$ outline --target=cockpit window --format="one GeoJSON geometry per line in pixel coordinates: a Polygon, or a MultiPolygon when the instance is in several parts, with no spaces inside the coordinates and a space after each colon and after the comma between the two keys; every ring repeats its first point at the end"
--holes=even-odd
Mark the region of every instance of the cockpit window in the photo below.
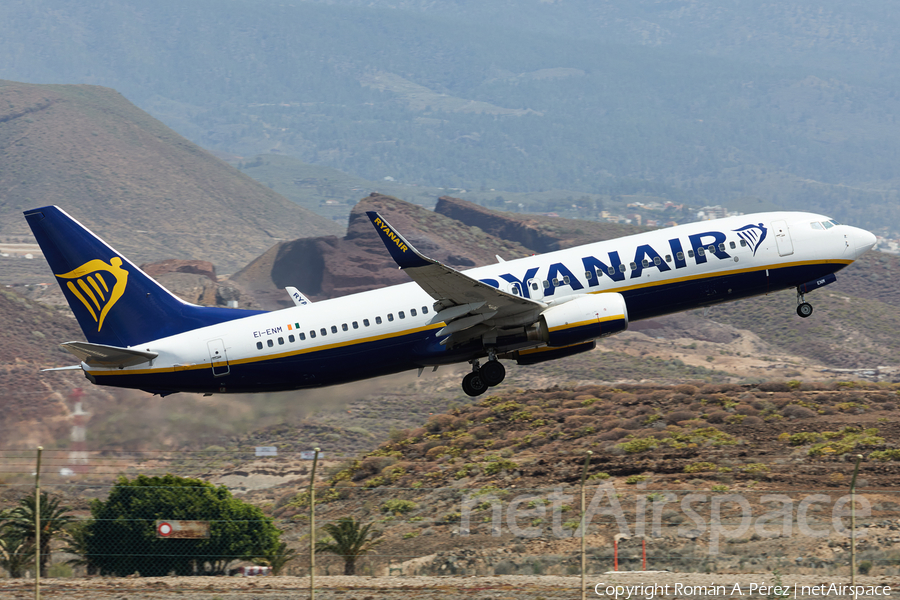
{"type": "Polygon", "coordinates": [[[826,221],[822,223],[824,225],[825,229],[829,229],[833,227],[834,225],[832,221],[826,221]]]}
{"type": "Polygon", "coordinates": [[[823,230],[823,227],[821,223],[817,222],[811,222],[810,224],[812,229],[817,230],[823,230]]]}
{"type": "Polygon", "coordinates": [[[829,221],[829,222],[836,226],[839,225],[840,225],[840,223],[833,219],[829,221]]]}

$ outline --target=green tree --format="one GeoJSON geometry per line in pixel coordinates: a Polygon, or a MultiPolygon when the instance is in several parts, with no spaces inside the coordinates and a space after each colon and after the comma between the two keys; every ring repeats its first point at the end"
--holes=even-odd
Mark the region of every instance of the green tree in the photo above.
{"type": "Polygon", "coordinates": [[[25,571],[33,562],[34,558],[33,545],[29,546],[17,533],[11,530],[3,520],[6,513],[2,513],[0,517],[0,567],[7,571],[11,578],[20,578],[24,576],[25,571]]]}
{"type": "Polygon", "coordinates": [[[330,552],[341,556],[345,561],[344,575],[355,575],[357,559],[370,551],[384,540],[370,538],[369,535],[372,524],[363,525],[351,517],[342,517],[335,523],[329,523],[322,528],[330,537],[316,543],[316,552],[330,552]]]}
{"type": "Polygon", "coordinates": [[[98,567],[101,574],[122,576],[138,573],[144,576],[164,576],[173,571],[178,575],[209,574],[225,574],[230,562],[265,556],[278,546],[280,532],[260,509],[234,498],[224,486],[216,487],[204,481],[174,476],[150,477],[141,475],[132,480],[121,477],[113,487],[106,501],[95,500],[91,506],[93,521],[86,529],[83,542],[86,549],[85,558],[98,567]],[[210,537],[206,539],[174,539],[158,538],[156,530],[156,520],[201,520],[210,522],[210,537]]]}
{"type": "MultiPolygon", "coordinates": [[[[40,548],[41,552],[40,567],[42,576],[46,576],[50,560],[51,546],[53,540],[65,534],[67,529],[75,521],[74,517],[68,514],[71,509],[67,506],[61,506],[61,499],[43,492],[40,496],[41,536],[40,548]]],[[[5,512],[6,527],[12,540],[20,542],[19,547],[23,549],[30,548],[30,554],[34,555],[35,537],[35,522],[36,494],[32,493],[20,500],[19,505],[5,512]]]]}
{"type": "Polygon", "coordinates": [[[272,548],[267,554],[253,559],[254,564],[270,567],[273,575],[278,576],[289,562],[297,558],[297,554],[296,549],[288,548],[286,542],[281,541],[276,548],[272,548]]]}

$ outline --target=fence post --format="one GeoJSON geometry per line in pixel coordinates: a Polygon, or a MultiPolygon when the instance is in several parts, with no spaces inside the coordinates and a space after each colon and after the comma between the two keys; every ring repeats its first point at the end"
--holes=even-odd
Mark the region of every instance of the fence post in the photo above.
{"type": "Polygon", "coordinates": [[[314,600],[314,585],[315,563],[315,491],[314,485],[317,462],[320,450],[317,446],[314,450],[313,466],[312,466],[309,491],[310,507],[310,583],[309,594],[310,600],[314,600]]]}
{"type": "Polygon", "coordinates": [[[40,489],[40,480],[41,458],[43,447],[38,445],[37,450],[37,461],[35,477],[35,545],[36,550],[35,559],[35,565],[36,569],[35,573],[35,600],[40,600],[41,539],[40,535],[41,531],[40,506],[41,502],[40,489]]]}
{"type": "Polygon", "coordinates": [[[585,600],[586,596],[585,578],[586,576],[586,557],[585,538],[586,534],[585,513],[585,483],[587,471],[592,451],[587,451],[581,479],[581,569],[581,599],[585,600]]]}
{"type": "Polygon", "coordinates": [[[858,471],[862,455],[857,455],[854,469],[851,481],[850,488],[851,520],[851,525],[850,529],[851,537],[851,555],[850,564],[851,586],[855,586],[856,558],[855,529],[855,488],[858,471]]]}

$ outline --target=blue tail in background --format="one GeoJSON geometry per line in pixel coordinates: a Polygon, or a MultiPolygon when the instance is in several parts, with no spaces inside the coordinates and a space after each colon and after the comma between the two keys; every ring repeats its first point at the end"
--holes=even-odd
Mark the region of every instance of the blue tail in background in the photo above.
{"type": "Polygon", "coordinates": [[[176,297],[56,205],[29,210],[24,214],[88,342],[120,347],[128,347],[202,327],[245,317],[261,312],[191,305],[176,297]]]}

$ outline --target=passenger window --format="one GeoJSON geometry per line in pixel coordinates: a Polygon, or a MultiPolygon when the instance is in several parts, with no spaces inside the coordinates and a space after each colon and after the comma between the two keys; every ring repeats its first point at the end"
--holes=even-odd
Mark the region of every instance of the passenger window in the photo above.
{"type": "Polygon", "coordinates": [[[614,276],[616,271],[614,267],[609,267],[608,269],[608,273],[610,276],[614,276]]]}
{"type": "Polygon", "coordinates": [[[387,316],[389,322],[391,322],[395,319],[394,318],[392,313],[388,313],[387,316]]]}
{"type": "Polygon", "coordinates": [[[693,258],[694,256],[694,252],[693,250],[689,250],[688,252],[688,256],[689,258],[693,258]]]}
{"type": "Polygon", "coordinates": [[[538,290],[539,288],[539,284],[536,282],[532,282],[532,284],[531,285],[533,290],[538,290]]]}
{"type": "Polygon", "coordinates": [[[701,257],[705,256],[705,251],[703,247],[699,247],[698,249],[697,247],[697,256],[701,257]]]}
{"type": "Polygon", "coordinates": [[[731,241],[730,243],[730,247],[731,249],[735,249],[736,247],[736,245],[734,241],[731,241]]]}
{"type": "Polygon", "coordinates": [[[632,271],[636,270],[637,267],[636,263],[632,262],[631,262],[629,266],[630,270],[632,271]]]}
{"type": "Polygon", "coordinates": [[[310,338],[312,339],[316,338],[316,332],[313,330],[311,330],[310,333],[310,338]]]}
{"type": "Polygon", "coordinates": [[[298,334],[300,340],[302,341],[306,339],[306,337],[305,333],[302,332],[298,334]]]}
{"type": "Polygon", "coordinates": [[[342,330],[344,331],[348,331],[349,328],[347,324],[345,323],[343,324],[342,325],[342,330]]]}
{"type": "Polygon", "coordinates": [[[401,319],[405,319],[405,312],[403,311],[399,311],[398,313],[398,317],[401,319]]]}
{"type": "Polygon", "coordinates": [[[325,336],[327,335],[327,329],[325,328],[320,328],[320,335],[324,337],[325,336]]]}
{"type": "Polygon", "coordinates": [[[363,319],[363,324],[365,327],[369,327],[370,325],[370,323],[368,319],[363,319]]]}
{"type": "Polygon", "coordinates": [[[278,343],[279,345],[283,345],[284,343],[284,338],[280,337],[278,339],[278,343]]]}
{"type": "Polygon", "coordinates": [[[422,313],[424,314],[428,314],[428,312],[429,312],[427,307],[423,306],[422,309],[422,313]]]}
{"type": "Polygon", "coordinates": [[[626,267],[624,264],[620,264],[619,267],[619,272],[621,273],[625,273],[626,271],[626,267]]]}
{"type": "Polygon", "coordinates": [[[352,328],[354,329],[358,329],[359,327],[359,325],[357,321],[353,321],[352,324],[352,328]]]}
{"type": "Polygon", "coordinates": [[[382,318],[379,316],[378,315],[375,319],[375,323],[378,324],[382,324],[382,318]]]}
{"type": "Polygon", "coordinates": [[[585,279],[590,280],[592,279],[593,275],[594,274],[590,271],[586,271],[585,274],[585,279]]]}
{"type": "Polygon", "coordinates": [[[559,282],[558,278],[554,278],[552,281],[553,286],[555,287],[559,286],[559,282]]]}
{"type": "Polygon", "coordinates": [[[661,257],[654,257],[654,259],[653,260],[655,265],[660,265],[662,261],[660,258],[661,257]]]}
{"type": "Polygon", "coordinates": [[[715,254],[716,252],[716,248],[714,245],[710,245],[707,250],[712,254],[715,254]]]}
{"type": "Polygon", "coordinates": [[[410,315],[413,317],[417,316],[417,312],[415,308],[411,309],[410,310],[410,315]]]}
{"type": "Polygon", "coordinates": [[[288,337],[288,340],[290,343],[294,343],[295,341],[296,340],[294,335],[292,334],[291,333],[288,337]]]}
{"type": "Polygon", "coordinates": [[[518,284],[513,284],[511,289],[511,293],[516,296],[520,295],[520,292],[518,284]]]}
{"type": "Polygon", "coordinates": [[[334,335],[335,334],[338,332],[337,326],[331,326],[331,331],[334,335]]]}
{"type": "Polygon", "coordinates": [[[677,251],[676,257],[678,261],[684,261],[684,253],[680,251],[678,253],[677,251]]]}
{"type": "Polygon", "coordinates": [[[269,347],[273,347],[274,345],[274,343],[272,339],[268,339],[267,342],[267,346],[269,347]]]}
{"type": "Polygon", "coordinates": [[[670,254],[669,256],[668,253],[665,257],[665,261],[668,262],[672,262],[672,258],[670,254]]]}
{"type": "Polygon", "coordinates": [[[644,268],[648,268],[649,266],[649,262],[647,259],[643,259],[642,262],[642,267],[644,268]]]}
{"type": "Polygon", "coordinates": [[[564,276],[563,279],[565,285],[569,285],[570,283],[570,277],[568,276],[564,276]]]}
{"type": "Polygon", "coordinates": [[[263,344],[260,340],[260,342],[257,342],[256,347],[257,345],[257,349],[263,349],[263,344]]]}
{"type": "Polygon", "coordinates": [[[720,252],[725,252],[726,248],[724,243],[720,243],[718,247],[718,248],[720,252]]]}
{"type": "Polygon", "coordinates": [[[543,280],[542,284],[544,289],[549,289],[550,285],[550,282],[546,280],[543,280]]]}
{"type": "Polygon", "coordinates": [[[745,247],[749,244],[743,239],[740,240],[740,245],[743,247],[745,247]]]}

